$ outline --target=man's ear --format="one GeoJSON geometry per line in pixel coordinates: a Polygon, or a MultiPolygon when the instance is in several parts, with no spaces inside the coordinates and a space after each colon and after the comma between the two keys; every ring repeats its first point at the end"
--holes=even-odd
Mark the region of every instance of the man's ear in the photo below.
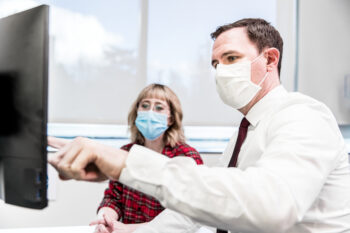
{"type": "Polygon", "coordinates": [[[267,70],[268,72],[273,70],[275,68],[277,69],[280,56],[280,53],[278,49],[274,48],[270,48],[266,50],[267,58],[267,70]]]}

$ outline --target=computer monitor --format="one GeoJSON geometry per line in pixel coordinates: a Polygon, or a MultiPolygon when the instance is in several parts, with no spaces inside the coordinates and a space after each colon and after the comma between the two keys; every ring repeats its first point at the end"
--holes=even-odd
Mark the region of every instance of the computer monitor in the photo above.
{"type": "Polygon", "coordinates": [[[44,5],[0,19],[0,126],[0,197],[7,203],[30,208],[41,209],[47,206],[47,107],[48,85],[48,26],[49,6],[44,5]]]}

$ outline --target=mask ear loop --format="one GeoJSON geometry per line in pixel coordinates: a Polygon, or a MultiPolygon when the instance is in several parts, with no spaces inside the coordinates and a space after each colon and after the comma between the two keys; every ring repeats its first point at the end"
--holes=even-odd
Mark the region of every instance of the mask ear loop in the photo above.
{"type": "Polygon", "coordinates": [[[266,73],[263,79],[259,82],[258,86],[262,86],[261,85],[265,80],[267,77],[269,72],[266,72],[266,73]]]}
{"type": "MultiPolygon", "coordinates": [[[[265,75],[261,81],[259,82],[258,86],[259,86],[264,82],[267,77],[269,72],[267,71],[265,75]]],[[[262,53],[257,57],[254,59],[253,60],[251,63],[253,63],[261,57],[264,53],[265,52],[262,53]]]]}
{"type": "Polygon", "coordinates": [[[264,53],[265,52],[262,53],[254,59],[250,62],[253,63],[261,57],[264,53]]]}

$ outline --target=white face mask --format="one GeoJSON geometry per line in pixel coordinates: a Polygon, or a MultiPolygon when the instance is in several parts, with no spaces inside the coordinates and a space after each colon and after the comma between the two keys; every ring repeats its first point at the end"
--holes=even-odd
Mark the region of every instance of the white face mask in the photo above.
{"type": "Polygon", "coordinates": [[[216,88],[219,95],[223,102],[228,105],[236,109],[239,109],[247,105],[261,89],[261,85],[268,75],[268,71],[264,77],[258,85],[253,83],[251,80],[251,64],[255,62],[259,58],[263,55],[262,54],[256,58],[252,61],[244,61],[237,63],[228,65],[218,64],[216,68],[216,88]]]}

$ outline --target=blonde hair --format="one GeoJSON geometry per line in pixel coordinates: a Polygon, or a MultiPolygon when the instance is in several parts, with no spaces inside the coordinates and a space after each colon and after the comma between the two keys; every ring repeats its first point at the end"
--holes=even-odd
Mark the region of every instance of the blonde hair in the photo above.
{"type": "Polygon", "coordinates": [[[135,124],[135,121],[137,117],[137,111],[140,103],[143,99],[148,98],[155,98],[160,99],[166,101],[170,109],[170,116],[171,124],[168,129],[164,132],[164,136],[163,138],[165,145],[170,144],[173,148],[177,143],[186,141],[183,130],[182,121],[183,115],[181,105],[179,100],[175,93],[168,87],[164,85],[160,84],[150,84],[143,89],[138,96],[136,100],[132,105],[130,111],[128,115],[128,122],[129,128],[131,135],[131,139],[132,143],[137,143],[143,145],[145,141],[144,136],[140,133],[135,124]]]}

